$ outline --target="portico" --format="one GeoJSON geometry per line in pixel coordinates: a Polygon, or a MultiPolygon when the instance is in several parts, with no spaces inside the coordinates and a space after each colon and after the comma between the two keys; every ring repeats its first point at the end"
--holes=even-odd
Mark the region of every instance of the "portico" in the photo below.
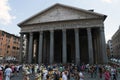
{"type": "Polygon", "coordinates": [[[22,46],[23,48],[22,42],[23,40],[22,39],[23,35],[25,35],[27,40],[26,45],[27,50],[26,57],[26,62],[28,59],[28,63],[40,63],[38,64],[45,63],[51,64],[56,63],[74,63],[78,64],[83,63],[87,63],[91,64],[98,63],[107,63],[106,49],[105,44],[104,27],[103,22],[106,17],[105,15],[100,14],[93,12],[87,10],[79,9],[72,7],[60,4],[55,4],[47,9],[35,15],[17,25],[21,27],[21,40],[20,57],[21,63],[23,59],[22,52],[22,46]]]}

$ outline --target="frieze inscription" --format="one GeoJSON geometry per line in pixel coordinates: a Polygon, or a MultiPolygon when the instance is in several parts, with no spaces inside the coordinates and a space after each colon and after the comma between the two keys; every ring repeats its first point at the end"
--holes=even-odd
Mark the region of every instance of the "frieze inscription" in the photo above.
{"type": "Polygon", "coordinates": [[[61,22],[49,23],[43,24],[31,25],[22,27],[21,32],[31,32],[32,30],[32,32],[36,31],[40,31],[53,30],[67,29],[78,28],[94,27],[98,27],[103,26],[103,23],[100,21],[95,20],[97,21],[90,20],[92,21],[78,21],[74,22],[76,21],[71,22],[73,21],[69,22],[61,22]]]}

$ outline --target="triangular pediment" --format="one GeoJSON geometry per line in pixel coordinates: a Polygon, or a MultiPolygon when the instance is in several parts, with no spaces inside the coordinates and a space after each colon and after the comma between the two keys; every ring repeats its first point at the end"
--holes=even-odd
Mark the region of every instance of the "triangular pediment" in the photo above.
{"type": "Polygon", "coordinates": [[[105,16],[105,15],[93,12],[94,11],[90,11],[82,9],[72,7],[60,4],[55,4],[57,5],[54,5],[50,7],[43,11],[42,11],[35,15],[22,22],[19,24],[18,23],[19,27],[21,25],[33,24],[42,23],[48,22],[61,21],[73,20],[86,19],[101,18],[103,18],[104,20],[105,16]]]}

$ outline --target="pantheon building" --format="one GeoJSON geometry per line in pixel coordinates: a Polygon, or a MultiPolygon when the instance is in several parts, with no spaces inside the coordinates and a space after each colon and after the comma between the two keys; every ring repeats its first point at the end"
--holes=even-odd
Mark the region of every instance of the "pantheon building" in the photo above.
{"type": "Polygon", "coordinates": [[[28,63],[36,63],[40,64],[43,63],[47,64],[60,63],[64,63],[62,64],[68,63],[72,63],[79,64],[83,63],[96,64],[103,64],[107,63],[106,46],[105,42],[104,25],[104,20],[105,20],[107,16],[103,14],[97,13],[92,10],[86,10],[70,6],[56,3],[58,4],[53,5],[42,11],[34,15],[18,24],[18,25],[21,29],[20,34],[21,34],[20,55],[20,60],[21,62],[25,61],[28,63]],[[26,37],[26,53],[27,54],[23,55],[23,45],[24,47],[23,41],[23,37],[26,37]]]}

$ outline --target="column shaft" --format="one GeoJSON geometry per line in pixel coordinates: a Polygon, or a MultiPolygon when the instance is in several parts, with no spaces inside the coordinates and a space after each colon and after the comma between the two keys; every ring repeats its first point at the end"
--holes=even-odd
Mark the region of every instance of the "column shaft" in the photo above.
{"type": "Polygon", "coordinates": [[[79,29],[75,29],[75,51],[76,49],[75,53],[75,57],[76,61],[75,59],[76,63],[77,64],[79,65],[80,63],[80,54],[79,41],[79,29]]]}
{"type": "Polygon", "coordinates": [[[29,38],[29,52],[28,57],[29,55],[28,59],[28,63],[32,63],[32,58],[33,46],[33,33],[30,33],[29,38]]]}
{"type": "Polygon", "coordinates": [[[38,64],[41,64],[42,62],[42,55],[43,43],[43,33],[44,32],[40,31],[39,38],[39,47],[38,60],[38,64]]]}
{"type": "Polygon", "coordinates": [[[97,59],[99,64],[101,64],[102,62],[101,58],[102,59],[101,55],[101,51],[100,48],[101,50],[100,45],[100,36],[98,34],[97,39],[97,59]]]}
{"type": "Polygon", "coordinates": [[[52,64],[54,60],[54,31],[52,29],[50,32],[50,64],[52,64]]]}
{"type": "Polygon", "coordinates": [[[106,63],[108,63],[107,54],[106,53],[106,49],[105,38],[104,31],[104,27],[100,27],[100,37],[101,45],[101,49],[103,61],[104,65],[106,63]]]}
{"type": "Polygon", "coordinates": [[[89,59],[89,64],[93,64],[94,63],[93,54],[93,48],[92,39],[91,28],[87,28],[88,40],[88,47],[89,59]]]}
{"type": "Polygon", "coordinates": [[[28,54],[29,50],[28,52],[29,48],[29,36],[30,35],[26,34],[26,52],[25,59],[26,57],[25,62],[28,63],[28,58],[29,52],[28,54]]]}
{"type": "Polygon", "coordinates": [[[21,33],[20,40],[20,53],[19,58],[20,64],[22,62],[23,58],[22,54],[23,56],[23,33],[21,33]]]}
{"type": "Polygon", "coordinates": [[[94,61],[95,59],[95,64],[98,64],[98,58],[97,45],[97,41],[95,37],[94,42],[94,48],[95,54],[95,58],[94,61]]]}
{"type": "Polygon", "coordinates": [[[62,61],[64,64],[67,63],[67,49],[66,44],[67,46],[66,35],[66,30],[64,30],[66,29],[62,30],[63,35],[62,42],[63,40],[62,49],[63,47],[62,52],[63,50],[62,55],[62,61]]]}

